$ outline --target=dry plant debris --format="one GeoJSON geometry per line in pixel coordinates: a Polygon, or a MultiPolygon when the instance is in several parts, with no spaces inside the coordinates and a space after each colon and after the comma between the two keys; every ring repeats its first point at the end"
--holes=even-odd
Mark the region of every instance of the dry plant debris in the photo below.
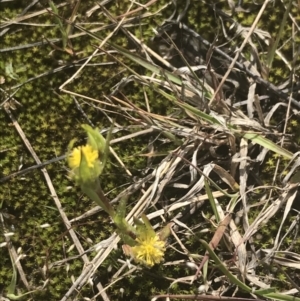
{"type": "Polygon", "coordinates": [[[0,49],[1,128],[0,161],[1,182],[0,203],[11,214],[17,215],[20,222],[10,225],[5,210],[1,211],[1,257],[5,258],[0,273],[1,298],[10,300],[28,291],[32,300],[140,300],[246,300],[255,299],[300,300],[298,187],[299,147],[299,3],[295,1],[229,1],[225,2],[199,1],[90,1],[33,1],[18,3],[12,0],[0,3],[5,14],[1,16],[0,35],[6,47],[0,49]],[[130,200],[126,222],[131,225],[145,214],[157,233],[167,224],[172,234],[163,248],[165,261],[142,257],[140,248],[134,249],[141,262],[158,263],[150,270],[124,256],[120,247],[120,238],[101,208],[79,193],[68,178],[64,165],[68,141],[80,134],[81,123],[99,127],[103,135],[111,131],[108,162],[99,179],[106,198],[115,209],[124,197],[130,200]],[[29,35],[19,34],[26,27],[29,35]],[[5,276],[10,269],[13,278],[5,276]],[[16,272],[20,280],[16,286],[16,272]]]}

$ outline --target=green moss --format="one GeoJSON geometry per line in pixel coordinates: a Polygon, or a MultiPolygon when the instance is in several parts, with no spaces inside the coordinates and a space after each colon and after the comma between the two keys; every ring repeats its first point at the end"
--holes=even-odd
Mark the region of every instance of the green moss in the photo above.
{"type": "MultiPolygon", "coordinates": [[[[0,203],[4,200],[4,205],[10,213],[17,216],[16,233],[11,239],[16,246],[22,245],[27,257],[24,266],[26,275],[34,275],[31,280],[33,286],[41,285],[38,269],[49,263],[77,254],[75,249],[68,255],[64,252],[72,243],[52,199],[40,169],[1,185],[0,203]],[[51,227],[43,229],[38,226],[49,222],[51,227]]],[[[20,87],[15,96],[23,105],[13,112],[28,139],[42,162],[46,161],[64,153],[70,140],[77,136],[82,143],[81,123],[86,123],[85,117],[77,110],[71,96],[59,92],[58,87],[73,75],[78,66],[51,75],[39,78],[20,87]]],[[[8,89],[31,78],[58,67],[60,60],[71,64],[78,59],[90,55],[95,49],[96,41],[86,35],[72,40],[73,48],[79,53],[77,58],[65,52],[57,50],[48,44],[9,52],[2,56],[1,60],[11,59],[15,68],[25,65],[27,70],[17,73],[18,79],[6,78],[4,88],[8,89]]],[[[162,277],[167,276],[173,278],[191,275],[191,271],[180,265],[173,266],[159,266],[127,276],[108,289],[112,300],[148,300],[150,294],[165,293],[171,283],[162,277]],[[120,292],[121,288],[125,289],[123,296],[120,292]]],[[[109,56],[102,55],[92,59],[91,63],[115,62],[115,65],[87,66],[74,81],[67,86],[68,90],[102,101],[111,92],[111,88],[128,73],[109,56]]],[[[25,168],[35,163],[4,111],[0,110],[0,129],[1,147],[14,149],[0,153],[0,169],[1,177],[17,171],[22,155],[25,168]]],[[[77,217],[93,207],[93,203],[81,194],[77,187],[66,188],[73,185],[66,177],[65,162],[59,162],[46,167],[64,209],[69,218],[77,217]]],[[[140,137],[112,146],[128,169],[137,177],[147,164],[148,141],[156,140],[152,137],[140,137]]],[[[44,292],[39,292],[40,300],[59,300],[71,283],[70,274],[76,277],[81,274],[83,263],[81,259],[70,261],[70,271],[66,272],[65,266],[48,270],[49,283],[44,292]]],[[[14,24],[13,29],[3,37],[4,47],[12,47],[46,39],[59,38],[61,34],[58,27],[32,26],[22,27],[14,24]]],[[[102,212],[72,225],[76,232],[80,234],[80,240],[85,248],[90,247],[89,240],[97,242],[108,237],[114,230],[107,215],[102,212]]],[[[174,113],[172,106],[163,98],[153,91],[136,83],[130,83],[120,92],[138,107],[146,110],[144,99],[144,90],[150,100],[151,112],[163,115],[174,113]]],[[[124,110],[118,106],[112,108],[99,103],[76,96],[90,120],[100,128],[109,126],[106,113],[120,125],[132,125],[132,121],[124,118],[124,110]]],[[[203,2],[194,1],[186,19],[194,29],[212,41],[220,25],[214,17],[214,11],[203,2]]],[[[115,159],[111,156],[102,180],[102,185],[111,199],[123,189],[123,185],[131,181],[115,159]]],[[[129,30],[147,42],[153,35],[151,27],[155,27],[172,13],[173,8],[169,7],[164,13],[143,21],[129,30]]],[[[109,285],[113,273],[122,265],[116,260],[125,258],[120,248],[111,254],[99,269],[103,285],[109,285]],[[110,264],[114,268],[111,273],[106,270],[110,264]]],[[[260,23],[261,28],[268,30],[272,27],[272,36],[276,36],[277,17],[282,15],[283,9],[269,7],[260,23]]],[[[6,248],[0,248],[0,255],[3,259],[0,271],[1,289],[9,284],[11,275],[11,265],[6,248]]],[[[280,218],[276,217],[271,227],[263,227],[260,231],[265,238],[263,242],[258,242],[257,247],[270,247],[280,218]]],[[[274,68],[270,74],[270,81],[276,83],[283,77],[288,77],[289,73],[279,57],[275,57],[274,68]]],[[[204,254],[204,251],[196,236],[180,237],[191,253],[204,254]]],[[[16,9],[7,2],[5,10],[6,17],[12,19],[20,13],[28,1],[13,1],[19,3],[16,9]]],[[[257,11],[256,6],[252,13],[241,12],[234,17],[245,26],[251,25],[257,11]]],[[[271,156],[266,161],[265,182],[269,183],[276,164],[276,158],[271,156]]],[[[128,9],[129,2],[119,1],[118,6],[114,3],[109,6],[110,13],[116,16],[128,9]]],[[[34,23],[47,24],[55,24],[54,19],[46,13],[30,20],[34,23]]],[[[175,147],[171,144],[167,144],[158,140],[153,144],[156,152],[168,152],[175,147]]],[[[128,39],[120,32],[110,39],[123,47],[128,47],[128,39]]],[[[87,21],[105,24],[109,22],[103,14],[95,14],[87,21]]],[[[94,3],[86,0],[80,7],[79,20],[94,3]]],[[[170,249],[165,256],[167,261],[185,257],[170,249]]],[[[72,8],[67,5],[58,11],[63,17],[71,16],[72,8]]],[[[172,291],[186,293],[190,291],[179,283],[172,286],[172,291]]],[[[79,299],[93,294],[87,284],[80,293],[79,299]]],[[[298,125],[296,117],[290,121],[289,130],[294,133],[298,125]]],[[[282,51],[291,59],[290,43],[286,43],[282,51]]],[[[210,232],[200,234],[203,239],[210,241],[215,229],[210,232]]],[[[150,7],[149,12],[155,12],[163,2],[158,0],[155,5],[150,7]]],[[[249,214],[251,223],[256,217],[259,210],[252,210],[249,214]]],[[[105,37],[110,33],[111,28],[99,32],[100,37],[105,37]]],[[[129,201],[129,208],[134,205],[138,196],[132,196],[129,201]]],[[[291,30],[288,25],[282,41],[287,40],[291,30]]],[[[282,273],[277,275],[278,281],[287,282],[282,273]]],[[[174,191],[165,191],[165,197],[174,195],[174,191]]],[[[267,53],[267,47],[259,45],[261,52],[267,53]]],[[[133,64],[118,54],[118,58],[131,65],[133,64]]],[[[204,214],[212,215],[211,209],[204,209],[204,214]]],[[[196,217],[190,224],[198,224],[200,218],[196,217]]],[[[299,253],[300,240],[295,245],[295,250],[299,253]]],[[[179,12],[185,5],[179,0],[179,12]]],[[[120,137],[125,133],[115,133],[114,138],[120,137]]],[[[244,1],[245,8],[253,1],[244,1]]],[[[132,113],[134,118],[141,119],[140,115],[132,113]]],[[[292,237],[287,237],[286,244],[291,242],[292,237]]],[[[267,275],[266,271],[262,269],[261,276],[267,275]]],[[[153,166],[161,160],[154,159],[153,166]]],[[[220,8],[228,4],[218,3],[220,8]]],[[[297,14],[297,9],[293,7],[293,14],[297,14]]],[[[130,66],[140,71],[140,67],[130,66]]],[[[202,227],[212,227],[203,223],[202,227]]],[[[60,48],[62,43],[56,43],[60,48]]],[[[121,94],[117,97],[124,99],[121,94]]]]}

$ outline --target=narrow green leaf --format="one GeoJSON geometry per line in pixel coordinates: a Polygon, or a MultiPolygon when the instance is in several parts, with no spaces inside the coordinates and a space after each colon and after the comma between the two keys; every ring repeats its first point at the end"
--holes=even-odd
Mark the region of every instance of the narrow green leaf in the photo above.
{"type": "Polygon", "coordinates": [[[15,295],[16,286],[17,276],[17,272],[14,261],[11,255],[10,253],[10,255],[13,271],[12,278],[10,283],[8,287],[7,288],[7,297],[11,300],[20,300],[25,296],[32,293],[36,292],[37,290],[30,291],[23,294],[17,295],[15,295]]]}
{"type": "Polygon", "coordinates": [[[216,205],[216,204],[211,191],[208,180],[206,178],[205,180],[205,189],[206,193],[208,196],[209,201],[212,209],[216,218],[217,223],[219,223],[221,221],[220,218],[216,205]]]}
{"type": "Polygon", "coordinates": [[[200,239],[200,241],[204,246],[208,252],[211,259],[213,259],[216,264],[216,265],[223,273],[225,275],[228,277],[231,283],[236,285],[241,289],[248,293],[252,292],[252,289],[244,283],[242,282],[232,274],[230,272],[223,263],[214,252],[208,244],[204,240],[200,239]]]}
{"type": "Polygon", "coordinates": [[[63,49],[65,49],[66,48],[68,36],[66,31],[64,27],[62,22],[61,21],[60,17],[58,17],[58,10],[53,1],[49,1],[50,8],[51,8],[54,13],[54,17],[55,21],[58,25],[59,28],[62,35],[63,49]]]}
{"type": "Polygon", "coordinates": [[[240,135],[247,139],[248,139],[268,149],[286,158],[291,159],[292,159],[293,155],[292,153],[276,144],[270,140],[266,138],[265,138],[259,134],[251,133],[245,133],[240,135]]]}
{"type": "MultiPolygon", "coordinates": [[[[284,301],[300,301],[300,298],[298,297],[297,297],[290,295],[283,294],[277,293],[270,293],[261,295],[259,296],[262,296],[269,299],[284,301]]],[[[256,293],[255,290],[254,293],[256,293]]],[[[260,294],[256,294],[258,295],[260,294]]]]}
{"type": "MultiPolygon", "coordinates": [[[[144,59],[136,55],[131,53],[123,48],[111,42],[107,42],[108,44],[128,58],[144,67],[149,70],[157,74],[164,76],[169,80],[176,84],[181,86],[183,84],[180,78],[169,72],[159,67],[148,62],[144,59]]],[[[290,159],[293,156],[290,152],[270,141],[269,139],[265,138],[258,134],[246,133],[243,134],[239,133],[239,135],[244,137],[278,154],[290,159]]],[[[154,89],[168,99],[174,102],[179,106],[185,109],[194,114],[198,117],[212,124],[221,125],[221,123],[215,118],[211,116],[188,104],[177,101],[175,97],[158,88],[154,89]]],[[[89,35],[100,41],[104,40],[96,34],[90,32],[78,25],[74,25],[79,29],[85,32],[89,35]]],[[[227,126],[233,131],[236,129],[228,124],[227,126]]],[[[134,75],[136,73],[133,71],[134,75]]],[[[234,132],[237,134],[237,131],[234,132]]]]}
{"type": "Polygon", "coordinates": [[[257,290],[253,290],[248,286],[244,283],[242,282],[232,274],[230,272],[210,247],[205,241],[200,239],[200,241],[204,246],[208,252],[211,259],[215,262],[217,267],[222,271],[224,275],[226,275],[231,282],[232,283],[238,286],[238,287],[246,292],[254,294],[261,297],[283,301],[300,301],[300,298],[299,298],[289,295],[274,292],[277,290],[274,288],[265,289],[257,290]]]}

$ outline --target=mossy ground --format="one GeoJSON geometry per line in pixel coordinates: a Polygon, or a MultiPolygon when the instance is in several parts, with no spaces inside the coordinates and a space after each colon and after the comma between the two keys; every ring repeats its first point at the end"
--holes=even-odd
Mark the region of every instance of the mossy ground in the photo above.
{"type": "MultiPolygon", "coordinates": [[[[85,117],[77,108],[71,95],[60,92],[58,88],[77,70],[81,59],[88,57],[96,48],[96,41],[87,36],[81,36],[70,40],[69,49],[73,49],[76,55],[54,48],[63,46],[61,42],[48,43],[52,39],[61,38],[61,33],[53,17],[46,12],[28,20],[29,25],[21,22],[8,26],[9,31],[2,37],[0,59],[0,75],[5,76],[5,83],[0,87],[9,93],[17,91],[14,96],[20,104],[12,112],[41,161],[44,162],[65,153],[70,140],[77,136],[79,143],[83,138],[80,124],[88,122],[85,117]],[[5,67],[10,62],[15,73],[11,74],[5,73],[5,67]],[[44,43],[34,46],[30,44],[41,41],[44,43]],[[67,67],[59,70],[62,65],[67,67]]],[[[75,249],[68,251],[72,244],[65,226],[53,201],[41,171],[38,169],[23,176],[14,178],[0,185],[0,203],[5,211],[16,218],[5,222],[15,234],[10,238],[16,249],[21,247],[26,257],[21,261],[31,288],[41,287],[46,279],[50,279],[48,285],[41,291],[32,295],[33,300],[59,300],[68,289],[72,282],[72,277],[78,277],[82,269],[82,261],[78,259],[71,261],[67,264],[47,270],[48,264],[77,254],[75,249]],[[45,224],[50,224],[47,228],[40,227],[45,224]]],[[[171,280],[190,273],[184,265],[180,264],[168,267],[158,266],[150,270],[141,270],[120,280],[107,290],[113,300],[149,300],[151,295],[159,293],[167,293],[171,280]]],[[[129,73],[111,57],[106,54],[94,58],[79,76],[66,89],[88,97],[101,100],[112,91],[112,87],[129,73]]],[[[18,170],[36,164],[16,131],[8,115],[1,108],[0,113],[0,177],[4,177],[18,170]]],[[[92,202],[81,194],[67,177],[65,162],[61,161],[46,167],[59,198],[69,219],[79,216],[94,206],[92,202]]],[[[113,231],[113,226],[105,214],[98,214],[73,225],[85,250],[92,244],[108,237],[113,231]]],[[[140,156],[147,153],[150,137],[135,138],[129,143],[118,144],[114,149],[134,176],[140,177],[140,173],[147,165],[147,156],[140,156]]],[[[220,25],[209,6],[199,1],[193,1],[186,19],[197,32],[205,32],[205,38],[213,40],[217,27],[221,31],[220,25]]],[[[88,118],[95,126],[102,128],[108,126],[107,116],[114,118],[116,124],[131,125],[130,120],[124,117],[124,111],[84,100],[77,98],[88,118]]],[[[102,184],[111,199],[121,191],[122,185],[127,185],[132,179],[115,159],[111,158],[104,175],[102,184]]],[[[139,21],[131,31],[147,43],[153,35],[151,27],[156,27],[172,13],[170,5],[160,14],[139,21]]],[[[99,279],[104,286],[111,282],[113,274],[120,268],[119,258],[126,259],[119,248],[104,263],[99,269],[99,279]]],[[[2,21],[15,19],[32,1],[13,1],[0,3],[2,21]]],[[[1,265],[0,270],[0,292],[5,291],[11,280],[12,268],[7,249],[3,246],[0,250],[1,265]]],[[[277,20],[282,17],[283,10],[277,2],[274,7],[270,7],[269,17],[262,19],[260,27],[270,32],[275,37],[278,29],[277,20]]],[[[110,23],[102,13],[97,13],[88,18],[85,17],[86,11],[95,5],[94,1],[82,1],[78,13],[80,22],[99,23],[99,27],[110,23]]],[[[130,83],[122,91],[137,107],[146,108],[143,90],[137,83],[130,83]]],[[[164,115],[172,111],[168,103],[150,91],[148,95],[152,112],[164,115]]],[[[251,24],[259,8],[250,1],[244,1],[245,8],[250,7],[251,13],[239,12],[235,18],[247,27],[251,24]]],[[[284,66],[279,58],[275,56],[274,67],[269,80],[276,83],[278,78],[285,78],[289,76],[289,70],[284,66]]],[[[106,7],[112,15],[117,16],[126,12],[129,6],[129,1],[118,1],[106,7]]],[[[275,218],[274,229],[261,229],[264,240],[261,247],[267,248],[278,226],[275,218]]],[[[193,292],[198,288],[178,283],[169,291],[184,294],[193,292]]],[[[111,40],[124,47],[128,47],[128,39],[119,31],[111,40]]],[[[192,253],[201,253],[198,240],[187,239],[186,244],[192,253]]],[[[87,284],[78,294],[78,300],[95,295],[87,284]]],[[[67,3],[59,9],[59,14],[65,18],[69,18],[73,7],[67,3]]],[[[291,61],[291,42],[285,35],[282,40],[288,40],[282,50],[285,56],[291,61]]],[[[294,132],[298,127],[299,118],[295,117],[290,120],[289,132],[294,132]]],[[[271,157],[266,167],[266,183],[275,165],[271,157]]],[[[37,5],[28,12],[40,11],[47,6],[47,1],[42,1],[37,5]]],[[[152,13],[164,5],[166,1],[158,1],[148,9],[152,13]]],[[[155,149],[168,152],[168,147],[160,141],[155,141],[155,149]]],[[[166,254],[166,261],[178,259],[178,254],[171,250],[166,254]]],[[[113,29],[109,28],[98,32],[103,37],[107,36],[113,29]]],[[[219,4],[219,9],[228,9],[225,2],[219,4]]],[[[115,56],[127,64],[132,64],[120,56],[115,56]]],[[[18,290],[26,290],[18,280],[18,290]]],[[[115,133],[114,138],[121,137],[124,133],[115,133]]],[[[297,239],[295,248],[299,250],[300,243],[297,239]]],[[[265,53],[268,47],[264,46],[260,53],[265,53]]],[[[285,283],[284,279],[278,282],[279,287],[285,283]]],[[[276,278],[284,277],[280,270],[276,278]]],[[[203,239],[210,240],[208,233],[203,239]]],[[[298,19],[300,13],[294,12],[298,19]]],[[[134,199],[130,198],[130,203],[134,203],[134,199]]],[[[143,5],[148,1],[140,1],[143,5]]],[[[1,103],[5,98],[3,93],[1,103]]],[[[131,66],[139,70],[138,66],[131,66]]]]}

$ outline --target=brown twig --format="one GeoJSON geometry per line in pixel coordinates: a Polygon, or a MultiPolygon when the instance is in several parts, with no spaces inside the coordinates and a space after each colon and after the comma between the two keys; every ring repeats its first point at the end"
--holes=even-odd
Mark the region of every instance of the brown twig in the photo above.
{"type": "MultiPolygon", "coordinates": [[[[212,239],[209,243],[209,245],[213,251],[216,247],[217,247],[220,241],[224,234],[225,230],[229,224],[232,218],[232,214],[228,214],[219,225],[212,239]]],[[[206,262],[209,258],[209,254],[210,253],[206,252],[199,266],[195,275],[195,277],[196,279],[200,271],[203,267],[206,262]]]]}

